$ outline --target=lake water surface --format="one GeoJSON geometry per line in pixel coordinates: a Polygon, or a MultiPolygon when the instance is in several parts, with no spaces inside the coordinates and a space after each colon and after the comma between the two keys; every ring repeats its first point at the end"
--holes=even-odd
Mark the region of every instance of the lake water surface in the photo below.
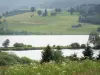
{"type": "MultiPolygon", "coordinates": [[[[40,60],[41,58],[42,53],[41,55],[42,50],[30,50],[28,51],[7,51],[5,52],[13,53],[19,56],[20,57],[24,57],[24,56],[34,60],[40,60]]],[[[82,52],[85,50],[81,49],[77,50],[63,49],[62,52],[64,56],[70,56],[72,54],[76,53],[78,57],[82,57],[83,56],[82,52]]],[[[95,58],[98,54],[100,50],[93,50],[94,54],[94,56],[95,58]]]]}
{"type": "MultiPolygon", "coordinates": [[[[80,44],[86,44],[88,40],[88,37],[90,36],[86,35],[27,35],[23,36],[25,35],[21,36],[23,35],[19,36],[11,36],[5,35],[7,36],[0,36],[0,46],[2,46],[2,44],[5,39],[9,39],[10,41],[10,46],[14,46],[12,45],[17,42],[19,43],[23,43],[29,45],[27,44],[38,47],[39,46],[47,46],[49,44],[50,46],[57,45],[61,45],[66,46],[72,44],[70,43],[78,42],[80,44]]],[[[40,60],[41,58],[41,54],[42,50],[31,50],[27,51],[6,51],[10,53],[14,53],[20,57],[21,57],[25,56],[35,60],[40,60]]],[[[72,54],[77,53],[78,57],[84,56],[82,55],[83,49],[79,50],[73,50],[67,49],[63,49],[62,51],[64,56],[68,56],[72,54]]],[[[99,50],[94,50],[94,56],[96,56],[99,52],[99,50]]]]}

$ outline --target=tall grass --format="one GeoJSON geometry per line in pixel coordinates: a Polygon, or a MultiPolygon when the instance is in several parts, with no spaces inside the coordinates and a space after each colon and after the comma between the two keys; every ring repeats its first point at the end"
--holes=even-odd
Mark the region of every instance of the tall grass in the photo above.
{"type": "Polygon", "coordinates": [[[61,63],[58,64],[52,63],[41,64],[37,63],[33,63],[30,65],[17,65],[9,67],[10,68],[6,71],[5,75],[100,75],[100,62],[98,62],[90,60],[86,60],[81,62],[77,61],[68,61],[61,63]]]}

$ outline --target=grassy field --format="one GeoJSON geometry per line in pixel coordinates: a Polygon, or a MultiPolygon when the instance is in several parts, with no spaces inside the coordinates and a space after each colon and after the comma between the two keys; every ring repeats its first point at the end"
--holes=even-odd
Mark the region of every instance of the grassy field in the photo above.
{"type": "Polygon", "coordinates": [[[79,14],[77,13],[72,14],[74,15],[69,15],[71,14],[67,12],[63,12],[56,15],[58,16],[50,16],[50,12],[49,15],[46,17],[38,16],[36,12],[33,14],[36,15],[32,17],[30,16],[34,13],[30,12],[28,12],[26,13],[13,16],[10,16],[5,18],[7,22],[4,23],[0,25],[0,28],[3,28],[1,27],[16,31],[24,31],[36,33],[45,34],[56,34],[54,35],[58,34],[56,35],[60,34],[64,35],[65,34],[88,34],[92,31],[96,31],[97,28],[100,27],[99,25],[95,25],[86,23],[81,23],[82,25],[82,27],[76,28],[72,28],[73,25],[79,24],[78,20],[79,14]]]}
{"type": "Polygon", "coordinates": [[[42,64],[42,65],[38,63],[34,63],[30,65],[19,65],[11,66],[8,68],[7,66],[7,69],[3,68],[1,69],[0,67],[1,71],[0,69],[1,74],[0,75],[56,75],[56,74],[59,75],[100,75],[100,62],[92,61],[88,60],[86,60],[82,62],[74,61],[68,61],[61,63],[57,64],[53,63],[42,64]],[[2,73],[3,70],[3,74],[2,73]]]}

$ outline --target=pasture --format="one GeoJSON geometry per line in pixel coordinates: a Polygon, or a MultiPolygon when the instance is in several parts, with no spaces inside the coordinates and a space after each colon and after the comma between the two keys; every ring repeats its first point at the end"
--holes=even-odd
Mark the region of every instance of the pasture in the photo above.
{"type": "Polygon", "coordinates": [[[28,12],[26,13],[13,16],[10,16],[5,18],[6,20],[6,22],[5,22],[1,24],[0,23],[0,28],[6,28],[13,31],[25,31],[35,33],[37,33],[44,34],[49,35],[47,34],[52,35],[50,34],[55,35],[67,35],[65,34],[71,35],[75,35],[73,34],[77,35],[78,34],[83,35],[88,34],[93,31],[96,31],[98,27],[100,27],[99,25],[97,25],[86,23],[79,23],[78,20],[79,14],[77,13],[75,13],[72,15],[71,16],[69,12],[63,12],[59,13],[55,16],[50,16],[50,12],[48,13],[49,15],[45,17],[41,16],[37,16],[39,15],[35,12],[34,11],[34,15],[32,18],[31,15],[33,15],[33,12],[28,12]],[[78,24],[81,24],[81,27],[74,28],[71,26],[76,25],[78,24]]]}

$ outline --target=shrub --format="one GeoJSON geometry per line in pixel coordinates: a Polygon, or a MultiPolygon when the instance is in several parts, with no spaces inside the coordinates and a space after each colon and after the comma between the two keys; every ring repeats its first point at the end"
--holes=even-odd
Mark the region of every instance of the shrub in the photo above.
{"type": "Polygon", "coordinates": [[[42,10],[38,10],[37,12],[39,16],[42,15],[42,10]]]}
{"type": "Polygon", "coordinates": [[[22,64],[29,64],[33,61],[32,60],[26,57],[22,57],[21,60],[22,64]]]}
{"type": "Polygon", "coordinates": [[[6,66],[7,65],[7,61],[3,59],[0,59],[0,66],[6,66]]]}
{"type": "Polygon", "coordinates": [[[16,43],[12,46],[17,47],[24,47],[24,44],[22,43],[16,43]]]}
{"type": "Polygon", "coordinates": [[[44,51],[42,53],[42,58],[41,63],[45,62],[49,62],[54,59],[54,52],[49,45],[44,49],[44,51]]]}
{"type": "Polygon", "coordinates": [[[80,45],[77,43],[72,43],[71,46],[71,48],[78,49],[80,48],[80,45]]]}
{"type": "Polygon", "coordinates": [[[81,44],[81,48],[84,48],[82,49],[86,48],[86,45],[85,44],[81,44]]]}
{"type": "Polygon", "coordinates": [[[7,39],[3,42],[2,46],[6,48],[8,47],[10,42],[9,39],[7,39]]]}
{"type": "Polygon", "coordinates": [[[99,60],[100,60],[100,51],[96,59],[99,60]]]}
{"type": "Polygon", "coordinates": [[[92,59],[93,55],[93,52],[90,46],[87,46],[85,49],[85,51],[83,51],[83,54],[85,58],[87,58],[92,59]]]}

